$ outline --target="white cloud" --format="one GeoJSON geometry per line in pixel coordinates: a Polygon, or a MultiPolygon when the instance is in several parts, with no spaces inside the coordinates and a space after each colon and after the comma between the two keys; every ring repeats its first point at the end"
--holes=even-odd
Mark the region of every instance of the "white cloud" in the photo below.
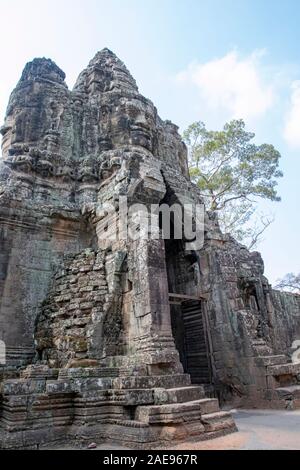
{"type": "Polygon", "coordinates": [[[292,84],[291,89],[290,108],[287,114],[286,119],[284,131],[284,137],[287,142],[291,147],[296,148],[300,148],[300,81],[294,81],[292,84]]]}
{"type": "Polygon", "coordinates": [[[180,82],[192,84],[196,85],[199,90],[202,102],[208,107],[220,111],[226,111],[231,117],[248,119],[257,117],[265,113],[272,105],[274,101],[274,92],[272,83],[265,83],[263,76],[263,69],[260,61],[264,51],[257,51],[246,57],[241,59],[235,50],[221,58],[209,61],[205,63],[193,63],[184,71],[178,74],[177,78],[180,82]]]}

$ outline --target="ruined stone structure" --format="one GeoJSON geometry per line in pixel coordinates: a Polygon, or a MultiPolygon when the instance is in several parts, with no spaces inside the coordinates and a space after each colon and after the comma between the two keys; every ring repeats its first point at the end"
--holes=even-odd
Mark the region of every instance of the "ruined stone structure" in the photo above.
{"type": "Polygon", "coordinates": [[[201,249],[185,251],[184,240],[110,237],[110,232],[120,219],[120,196],[127,197],[128,204],[195,204],[202,202],[198,190],[189,180],[186,149],[174,124],[160,119],[152,102],[140,95],[136,83],[124,65],[111,51],[105,49],[98,53],[79,77],[72,92],[65,85],[65,75],[50,59],[36,59],[27,65],[10,99],[2,132],[2,160],[0,164],[0,340],[6,344],[6,364],[0,367],[0,448],[35,448],[44,444],[71,441],[81,443],[91,439],[110,440],[138,447],[149,447],[189,439],[204,439],[236,430],[230,413],[219,410],[219,401],[242,406],[300,407],[300,367],[294,347],[300,339],[300,297],[273,291],[263,273],[263,263],[259,253],[250,253],[228,235],[222,234],[212,215],[205,213],[204,244],[201,249]],[[108,214],[107,205],[115,210],[108,214]]]}

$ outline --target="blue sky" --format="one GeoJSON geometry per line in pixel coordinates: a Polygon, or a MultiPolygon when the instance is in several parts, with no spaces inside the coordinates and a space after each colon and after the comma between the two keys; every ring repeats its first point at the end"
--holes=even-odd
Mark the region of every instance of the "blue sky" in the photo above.
{"type": "Polygon", "coordinates": [[[273,282],[285,273],[300,270],[299,240],[300,220],[298,207],[300,196],[300,58],[300,4],[299,0],[61,0],[0,0],[1,18],[0,41],[1,46],[0,113],[3,119],[9,94],[18,80],[25,63],[35,57],[51,57],[66,73],[69,86],[73,85],[76,77],[98,50],[108,46],[123,60],[137,81],[141,92],[155,103],[162,118],[169,118],[183,129],[194,120],[202,120],[211,128],[220,128],[226,120],[236,117],[245,118],[248,129],[255,132],[257,143],[273,143],[282,153],[281,166],[285,174],[279,186],[282,202],[278,204],[262,204],[262,209],[275,212],[276,221],[268,230],[259,248],[265,260],[267,274],[273,282]]]}

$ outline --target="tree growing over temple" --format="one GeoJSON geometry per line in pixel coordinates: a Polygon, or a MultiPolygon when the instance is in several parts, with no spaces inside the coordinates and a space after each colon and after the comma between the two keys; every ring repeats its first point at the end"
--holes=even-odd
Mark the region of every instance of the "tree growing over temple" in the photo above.
{"type": "Polygon", "coordinates": [[[239,241],[243,243],[250,249],[255,248],[265,230],[274,220],[273,216],[258,212],[258,201],[262,199],[279,202],[280,198],[277,193],[278,179],[284,175],[279,168],[280,154],[271,144],[256,145],[253,141],[255,134],[245,130],[245,124],[243,120],[232,120],[224,125],[222,131],[209,131],[203,122],[196,122],[190,125],[183,135],[184,140],[188,147],[189,153],[189,167],[192,181],[196,183],[200,189],[207,209],[217,214],[220,227],[224,233],[229,233],[239,241]]]}

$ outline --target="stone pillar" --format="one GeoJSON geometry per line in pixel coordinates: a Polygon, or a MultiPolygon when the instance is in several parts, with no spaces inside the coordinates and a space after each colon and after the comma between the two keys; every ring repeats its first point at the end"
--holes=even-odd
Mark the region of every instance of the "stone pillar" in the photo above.
{"type": "Polygon", "coordinates": [[[129,277],[132,282],[133,313],[136,327],[134,342],[134,348],[137,354],[142,354],[149,364],[172,364],[177,370],[181,368],[172,333],[169,302],[167,272],[166,268],[164,240],[137,240],[132,243],[129,253],[129,277]]]}

